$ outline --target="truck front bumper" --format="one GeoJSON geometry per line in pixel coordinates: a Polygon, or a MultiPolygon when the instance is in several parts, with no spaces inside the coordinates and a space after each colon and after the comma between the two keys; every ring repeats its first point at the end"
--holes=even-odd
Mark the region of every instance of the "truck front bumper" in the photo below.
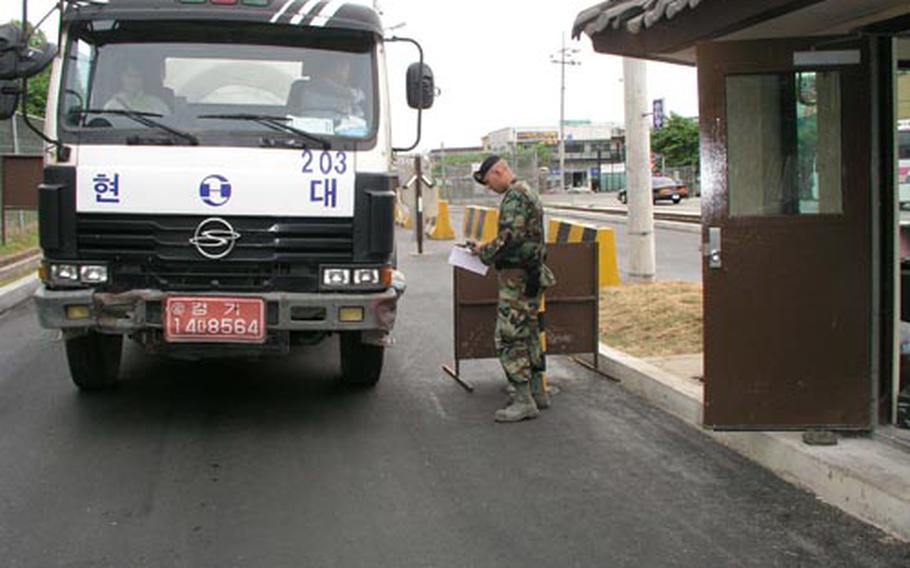
{"type": "MultiPolygon", "coordinates": [[[[269,331],[307,332],[368,331],[390,332],[394,326],[397,312],[397,303],[402,291],[391,288],[383,292],[349,294],[325,293],[209,294],[205,296],[251,297],[260,298],[266,301],[267,327],[269,331]],[[339,311],[343,308],[363,308],[363,320],[354,322],[340,321],[339,311]]],[[[42,285],[34,295],[40,324],[46,328],[78,331],[90,329],[110,334],[129,334],[145,330],[161,330],[163,326],[162,306],[167,295],[193,296],[193,293],[165,292],[158,290],[136,290],[118,294],[98,292],[91,289],[69,290],[52,290],[42,285]],[[85,307],[89,310],[73,310],[72,307],[85,307]],[[83,316],[73,320],[71,315],[83,316]]]]}

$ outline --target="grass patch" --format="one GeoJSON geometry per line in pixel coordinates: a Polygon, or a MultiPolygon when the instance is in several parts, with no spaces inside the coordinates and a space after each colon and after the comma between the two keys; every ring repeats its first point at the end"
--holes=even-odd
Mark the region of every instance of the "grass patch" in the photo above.
{"type": "Polygon", "coordinates": [[[38,233],[38,227],[37,223],[33,223],[26,226],[23,232],[13,231],[11,227],[7,227],[7,236],[5,245],[0,245],[0,258],[14,255],[37,247],[39,238],[38,233]]]}
{"type": "Polygon", "coordinates": [[[701,284],[685,282],[660,282],[652,284],[625,285],[604,289],[601,298],[601,340],[609,346],[637,357],[653,357],[699,353],[703,351],[703,305],[701,284]]]}

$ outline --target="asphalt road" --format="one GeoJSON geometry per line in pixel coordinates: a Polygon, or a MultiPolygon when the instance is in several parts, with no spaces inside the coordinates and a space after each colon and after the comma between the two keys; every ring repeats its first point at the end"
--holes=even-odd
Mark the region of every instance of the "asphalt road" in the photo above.
{"type": "Polygon", "coordinates": [[[53,333],[38,328],[32,306],[25,304],[0,318],[0,564],[5,567],[225,567],[412,566],[475,567],[546,566],[877,567],[910,565],[910,548],[820,502],[608,382],[564,360],[551,360],[551,381],[562,389],[553,406],[535,421],[514,425],[495,425],[491,413],[504,403],[503,380],[495,361],[466,362],[462,369],[478,390],[469,395],[439,371],[451,354],[450,272],[445,263],[448,243],[428,243],[429,254],[418,258],[404,235],[399,256],[410,283],[383,381],[372,391],[347,390],[337,384],[336,344],[331,342],[279,361],[182,363],[149,357],[129,345],[119,389],[102,395],[81,395],[69,384],[61,344],[53,333]]]}

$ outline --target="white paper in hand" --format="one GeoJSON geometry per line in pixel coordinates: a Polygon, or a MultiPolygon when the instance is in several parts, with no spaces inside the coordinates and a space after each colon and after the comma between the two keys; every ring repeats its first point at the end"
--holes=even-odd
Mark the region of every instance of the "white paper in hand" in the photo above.
{"type": "Polygon", "coordinates": [[[481,262],[481,260],[467,249],[463,247],[455,246],[451,251],[448,262],[452,266],[459,268],[484,276],[488,273],[489,267],[481,262]]]}

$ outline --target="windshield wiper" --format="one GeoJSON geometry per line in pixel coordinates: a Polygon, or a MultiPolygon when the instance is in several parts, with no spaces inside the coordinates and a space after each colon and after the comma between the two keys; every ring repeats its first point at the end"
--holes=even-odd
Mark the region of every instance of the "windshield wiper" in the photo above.
{"type": "Polygon", "coordinates": [[[185,140],[191,145],[199,145],[199,139],[194,135],[168,126],[154,119],[164,117],[160,113],[137,111],[125,109],[78,109],[73,112],[80,114],[104,114],[127,117],[147,127],[160,129],[185,140]]]}
{"type": "Polygon", "coordinates": [[[216,114],[200,115],[196,118],[203,119],[212,119],[241,120],[255,122],[273,130],[292,134],[316,143],[320,144],[323,150],[329,150],[331,146],[330,142],[326,139],[319,136],[284,123],[290,120],[288,117],[260,114],[237,113],[235,114],[216,114]]]}

